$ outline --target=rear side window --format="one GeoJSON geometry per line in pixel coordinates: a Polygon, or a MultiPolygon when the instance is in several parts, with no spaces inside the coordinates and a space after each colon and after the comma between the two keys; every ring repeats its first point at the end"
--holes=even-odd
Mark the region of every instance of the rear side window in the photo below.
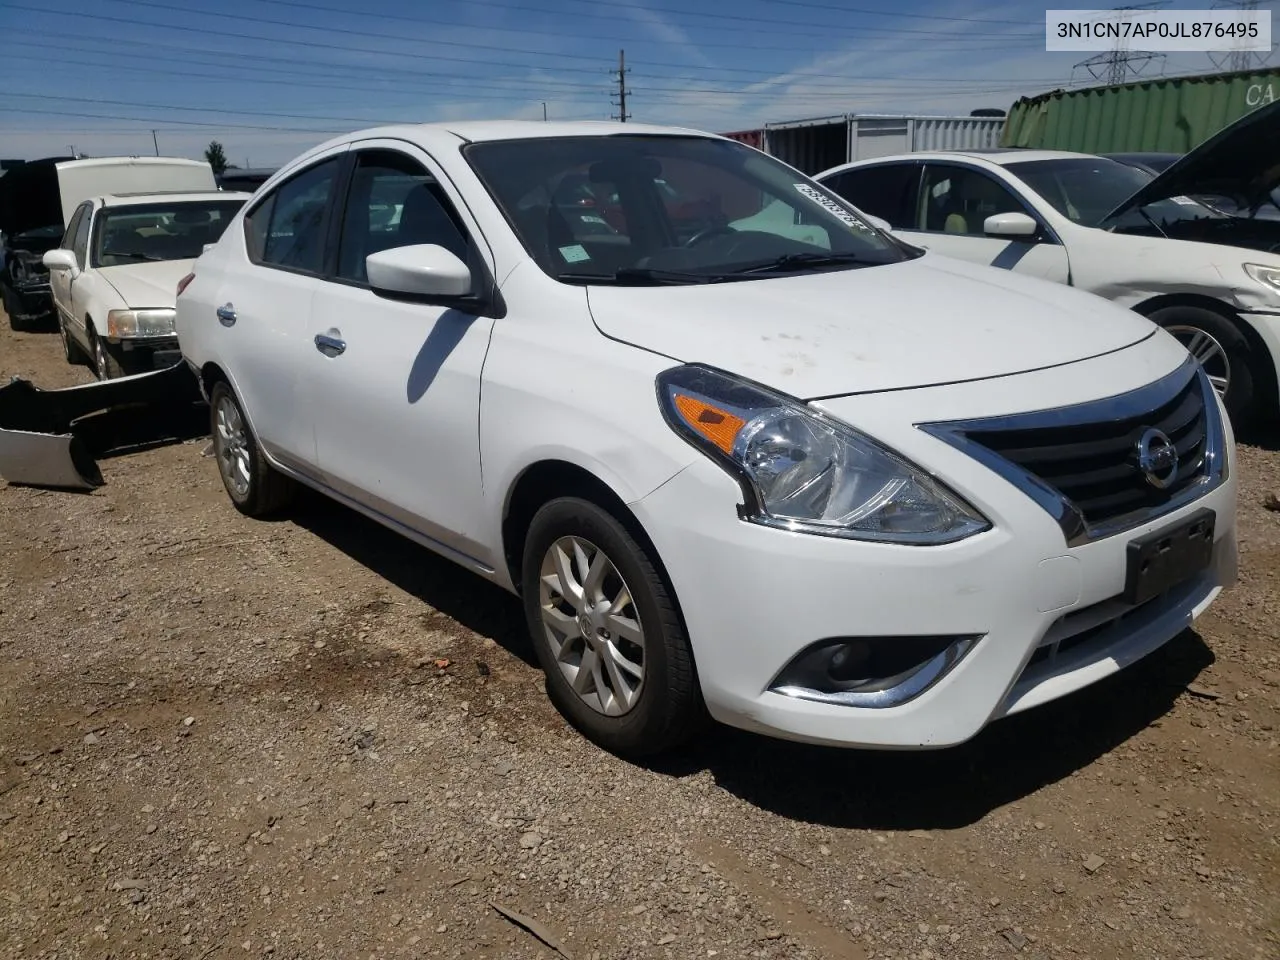
{"type": "Polygon", "coordinates": [[[910,229],[913,225],[913,211],[916,188],[919,178],[920,166],[915,164],[886,164],[846,171],[827,178],[823,181],[825,185],[861,211],[886,221],[893,227],[910,229]]]}
{"type": "Polygon", "coordinates": [[[310,168],[287,181],[275,190],[246,217],[246,240],[250,257],[254,262],[302,272],[321,273],[324,262],[327,214],[342,159],[335,157],[310,168]]]}

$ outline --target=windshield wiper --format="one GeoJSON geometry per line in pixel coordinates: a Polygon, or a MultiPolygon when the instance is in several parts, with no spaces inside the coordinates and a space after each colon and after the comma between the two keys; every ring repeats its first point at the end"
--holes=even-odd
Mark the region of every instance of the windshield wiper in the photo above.
{"type": "Polygon", "coordinates": [[[558,275],[559,280],[572,283],[591,283],[617,285],[662,285],[703,284],[722,281],[730,278],[720,274],[710,274],[671,270],[644,268],[621,268],[613,274],[589,274],[563,273],[558,275]]]}
{"type": "Polygon", "coordinates": [[[127,251],[110,251],[112,252],[102,254],[103,257],[126,258],[151,262],[162,262],[165,258],[139,252],[127,251]]]}
{"type": "Polygon", "coordinates": [[[766,262],[751,264],[735,270],[735,274],[744,274],[774,272],[795,272],[807,269],[850,264],[867,264],[872,262],[860,254],[852,253],[823,253],[801,252],[787,254],[766,262]]]}

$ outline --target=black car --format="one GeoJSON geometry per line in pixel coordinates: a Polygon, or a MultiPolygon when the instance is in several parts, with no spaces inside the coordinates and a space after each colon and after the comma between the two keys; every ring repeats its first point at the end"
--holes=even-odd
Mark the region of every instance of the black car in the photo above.
{"type": "Polygon", "coordinates": [[[64,230],[56,164],[75,158],[69,157],[52,157],[24,163],[6,171],[0,179],[0,240],[3,248],[0,258],[0,295],[11,326],[15,329],[31,329],[51,319],[53,310],[48,271],[43,262],[43,253],[58,246],[64,230]]]}

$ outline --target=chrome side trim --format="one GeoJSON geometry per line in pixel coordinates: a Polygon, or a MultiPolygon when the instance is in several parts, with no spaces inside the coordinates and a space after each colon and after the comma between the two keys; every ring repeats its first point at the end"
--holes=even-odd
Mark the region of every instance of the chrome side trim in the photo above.
{"type": "Polygon", "coordinates": [[[1217,396],[1199,364],[1190,355],[1179,368],[1159,380],[1131,392],[1081,404],[1005,416],[957,421],[921,423],[915,426],[987,466],[1041,506],[1061,527],[1067,546],[1073,547],[1115,535],[1177,510],[1202,497],[1221,485],[1227,477],[1225,431],[1217,396]],[[970,432],[1059,428],[1135,418],[1158,408],[1188,385],[1193,378],[1198,381],[1203,397],[1205,413],[1205,450],[1200,477],[1156,508],[1137,510],[1091,526],[1071,500],[1036,476],[968,436],[970,432]]]}
{"type": "Polygon", "coordinates": [[[899,684],[882,690],[872,691],[843,691],[831,692],[795,685],[770,686],[769,691],[786,697],[848,707],[879,708],[896,707],[918,697],[958,665],[977,643],[981,636],[962,636],[899,684]]]}

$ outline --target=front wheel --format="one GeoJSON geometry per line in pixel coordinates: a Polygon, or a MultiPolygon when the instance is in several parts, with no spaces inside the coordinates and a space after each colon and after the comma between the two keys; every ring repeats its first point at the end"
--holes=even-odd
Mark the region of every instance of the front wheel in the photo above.
{"type": "Polygon", "coordinates": [[[1234,424],[1238,427],[1248,424],[1260,414],[1265,394],[1266,374],[1261,366],[1262,360],[1251,347],[1243,332],[1230,320],[1216,312],[1202,307],[1178,306],[1155,311],[1150,315],[1151,319],[1180,341],[1201,365],[1223,402],[1234,424]]]}
{"type": "Polygon", "coordinates": [[[91,321],[86,320],[86,328],[88,329],[93,351],[93,360],[95,371],[99,380],[107,380],[125,376],[127,372],[117,348],[113,348],[106,340],[96,334],[93,329],[91,321]]]}
{"type": "Polygon", "coordinates": [[[270,515],[286,505],[294,492],[293,481],[277,471],[268,463],[235,395],[227,383],[219,382],[213,388],[210,395],[211,428],[213,449],[225,489],[236,508],[247,516],[258,517],[270,515]]]}
{"type": "Polygon", "coordinates": [[[561,498],[545,504],[533,518],[526,540],[522,568],[522,592],[528,627],[547,680],[548,695],[563,715],[590,740],[620,756],[648,756],[675,746],[694,732],[704,713],[689,644],[671,593],[647,551],[612,515],[594,504],[578,498],[561,498]]]}

